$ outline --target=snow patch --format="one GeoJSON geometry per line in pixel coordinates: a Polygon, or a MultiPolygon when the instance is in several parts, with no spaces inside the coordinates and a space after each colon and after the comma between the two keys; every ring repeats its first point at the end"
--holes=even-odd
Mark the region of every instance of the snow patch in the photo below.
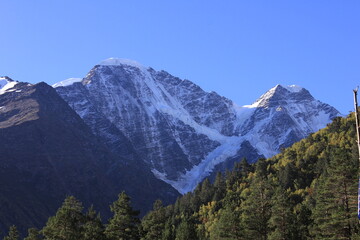
{"type": "Polygon", "coordinates": [[[276,86],[272,88],[264,94],[252,104],[250,105],[245,105],[249,108],[256,108],[261,107],[265,105],[268,99],[269,99],[274,95],[276,90],[279,85],[276,85],[276,86]]]}
{"type": "Polygon", "coordinates": [[[11,89],[19,82],[12,81],[8,81],[6,80],[7,83],[5,84],[3,80],[0,80],[0,95],[5,93],[8,92],[15,91],[15,89],[11,89]]]}
{"type": "Polygon", "coordinates": [[[2,89],[5,85],[9,83],[11,81],[8,81],[5,77],[1,77],[0,80],[0,89],[2,89]]]}
{"type": "Polygon", "coordinates": [[[166,174],[160,172],[154,169],[152,171],[156,177],[162,180],[171,185],[182,194],[186,193],[193,190],[201,181],[211,173],[215,166],[236,154],[241,144],[245,139],[242,137],[228,137],[226,142],[216,148],[205,157],[199,164],[194,166],[193,168],[182,175],[176,180],[170,180],[166,178],[166,174]]]}
{"type": "Polygon", "coordinates": [[[147,69],[146,67],[139,63],[133,60],[120,58],[109,58],[107,59],[102,61],[97,65],[111,66],[115,66],[126,65],[142,69],[147,69]]]}
{"type": "Polygon", "coordinates": [[[77,82],[81,82],[82,80],[82,78],[69,78],[67,79],[62,81],[54,84],[52,86],[53,88],[62,87],[69,86],[77,82]]]}
{"type": "Polygon", "coordinates": [[[280,85],[289,91],[294,93],[299,92],[303,89],[303,88],[297,85],[290,85],[286,86],[280,85]]]}

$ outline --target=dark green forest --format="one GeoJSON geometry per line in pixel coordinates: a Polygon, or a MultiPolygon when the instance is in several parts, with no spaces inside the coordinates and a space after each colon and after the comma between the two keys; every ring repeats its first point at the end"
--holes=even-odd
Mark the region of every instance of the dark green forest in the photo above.
{"type": "MultiPolygon", "coordinates": [[[[48,239],[53,240],[80,240],[130,240],[134,239],[175,240],[216,240],[245,239],[268,240],[294,239],[298,240],[313,239],[360,239],[357,215],[358,154],[355,131],[355,119],[353,114],[345,118],[337,118],[325,128],[288,148],[281,151],[281,153],[269,159],[260,159],[253,165],[248,164],[246,159],[239,159],[232,170],[223,174],[218,173],[213,183],[206,178],[195,190],[180,197],[173,205],[164,206],[159,199],[153,205],[153,209],[140,220],[139,213],[132,208],[130,198],[123,192],[110,207],[113,215],[106,223],[102,222],[100,213],[96,212],[93,207],[85,210],[79,200],[72,196],[65,199],[55,216],[50,217],[42,229],[29,228],[26,240],[48,239]]],[[[15,240],[20,239],[16,226],[12,226],[4,240],[15,240]]]]}

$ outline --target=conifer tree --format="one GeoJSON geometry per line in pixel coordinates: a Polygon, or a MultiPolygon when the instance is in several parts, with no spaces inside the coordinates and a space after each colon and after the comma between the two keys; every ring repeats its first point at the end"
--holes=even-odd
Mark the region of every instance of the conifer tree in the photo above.
{"type": "Polygon", "coordinates": [[[295,219],[296,221],[295,215],[292,211],[292,206],[288,198],[288,194],[285,190],[280,187],[278,187],[275,192],[272,198],[272,207],[271,212],[272,214],[269,220],[269,228],[274,230],[269,234],[269,240],[281,240],[298,239],[296,234],[295,219]]]}
{"type": "Polygon", "coordinates": [[[55,216],[49,218],[46,226],[42,229],[42,233],[47,240],[78,240],[82,238],[84,220],[85,220],[84,216],[82,212],[83,208],[82,203],[73,196],[68,196],[65,200],[62,206],[58,210],[55,216]]]}
{"type": "Polygon", "coordinates": [[[162,238],[160,239],[165,240],[173,240],[175,238],[174,233],[175,235],[175,231],[174,227],[175,227],[173,224],[171,219],[168,219],[165,224],[165,227],[162,234],[162,238]]]}
{"type": "Polygon", "coordinates": [[[30,228],[29,230],[28,228],[28,235],[25,239],[24,237],[24,240],[40,240],[43,238],[40,235],[40,233],[38,229],[34,228],[30,228]]]}
{"type": "MultiPolygon", "coordinates": [[[[213,194],[213,187],[208,178],[204,178],[206,179],[202,182],[201,186],[200,199],[202,204],[204,204],[211,201],[213,194]]],[[[198,210],[197,208],[196,210],[198,210]]]]}
{"type": "Polygon", "coordinates": [[[215,201],[219,201],[224,198],[226,191],[226,185],[225,181],[221,172],[218,172],[215,179],[213,189],[214,187],[214,195],[212,200],[215,201]]]}
{"type": "Polygon", "coordinates": [[[191,217],[185,216],[183,216],[179,225],[176,230],[176,236],[175,240],[183,240],[198,239],[195,228],[195,224],[193,220],[191,217]]]}
{"type": "Polygon", "coordinates": [[[125,194],[125,191],[118,195],[118,199],[110,207],[111,211],[114,213],[113,217],[109,220],[109,224],[106,226],[105,233],[106,237],[110,240],[135,240],[140,239],[139,232],[139,225],[140,221],[138,217],[139,212],[133,210],[131,206],[130,197],[125,194]]]}
{"type": "MultiPolygon", "coordinates": [[[[154,203],[153,207],[153,211],[149,212],[143,219],[141,223],[144,234],[143,239],[150,240],[159,240],[164,233],[167,219],[166,220],[165,210],[162,204],[161,200],[156,200],[154,203]]],[[[169,231],[170,229],[171,228],[167,229],[169,231]]]]}
{"type": "Polygon", "coordinates": [[[242,226],[240,220],[240,212],[237,210],[229,206],[225,206],[219,213],[219,217],[218,221],[216,221],[211,232],[210,233],[210,240],[230,240],[243,239],[242,226]]]}
{"type": "Polygon", "coordinates": [[[9,230],[8,235],[3,238],[3,240],[19,240],[19,233],[16,226],[15,225],[11,225],[13,226],[10,226],[9,230]]]}
{"type": "Polygon", "coordinates": [[[268,222],[271,216],[271,207],[272,187],[267,177],[267,164],[265,159],[259,159],[256,165],[255,175],[248,190],[249,194],[246,198],[242,203],[242,213],[241,218],[244,229],[245,239],[266,240],[270,231],[269,227],[268,222]]]}
{"type": "Polygon", "coordinates": [[[104,240],[105,238],[104,231],[105,229],[101,221],[100,214],[97,214],[92,205],[88,210],[85,217],[85,223],[83,228],[84,230],[83,239],[86,240],[104,240]]]}
{"type": "Polygon", "coordinates": [[[330,163],[327,173],[322,175],[318,183],[315,199],[316,203],[313,216],[314,220],[314,225],[312,233],[314,234],[316,239],[352,239],[354,235],[357,235],[358,230],[358,226],[356,214],[357,200],[357,159],[352,158],[351,153],[340,148],[336,148],[332,152],[330,163]]]}

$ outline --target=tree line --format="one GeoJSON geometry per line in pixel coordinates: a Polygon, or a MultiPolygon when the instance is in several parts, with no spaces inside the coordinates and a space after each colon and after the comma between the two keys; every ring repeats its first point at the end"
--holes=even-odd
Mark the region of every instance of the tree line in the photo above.
{"type": "MultiPolygon", "coordinates": [[[[194,239],[205,240],[260,239],[266,240],[297,239],[360,239],[357,211],[358,170],[359,166],[355,132],[355,120],[352,114],[345,118],[337,118],[325,128],[288,148],[281,151],[281,153],[269,159],[260,159],[254,164],[250,164],[244,159],[239,160],[231,171],[218,174],[212,183],[208,178],[198,185],[195,190],[182,196],[172,205],[164,206],[160,200],[155,201],[152,210],[140,219],[139,212],[132,209],[130,199],[123,191],[110,207],[113,215],[104,225],[99,215],[91,206],[85,213],[80,201],[71,196],[66,199],[55,215],[49,218],[45,226],[40,230],[30,228],[26,240],[52,239],[117,240],[152,240],[190,240],[194,239]]],[[[19,234],[13,225],[4,240],[19,240],[19,234]]]]}

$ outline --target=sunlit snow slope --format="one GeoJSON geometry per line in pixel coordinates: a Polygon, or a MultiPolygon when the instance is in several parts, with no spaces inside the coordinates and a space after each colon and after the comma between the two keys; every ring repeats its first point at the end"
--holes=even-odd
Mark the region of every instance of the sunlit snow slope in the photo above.
{"type": "Polygon", "coordinates": [[[126,154],[126,146],[130,144],[156,176],[174,187],[182,194],[194,189],[197,184],[215,169],[222,170],[232,161],[245,157],[252,163],[260,157],[269,157],[279,152],[282,147],[286,147],[323,127],[340,113],[333,107],[315,100],[307,90],[298,86],[287,86],[277,85],[259,98],[255,103],[241,107],[214,92],[206,92],[190,81],[177,78],[164,71],[156,71],[131,60],[110,58],[95,66],[83,80],[73,79],[54,85],[57,91],[84,120],[99,137],[115,152],[126,154]]]}

